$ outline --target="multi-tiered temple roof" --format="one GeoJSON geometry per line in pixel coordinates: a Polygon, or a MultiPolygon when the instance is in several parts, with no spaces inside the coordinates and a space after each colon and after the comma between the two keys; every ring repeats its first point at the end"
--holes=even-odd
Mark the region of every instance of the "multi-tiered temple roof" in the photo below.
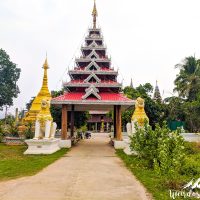
{"type": "MultiPolygon", "coordinates": [[[[81,56],[75,59],[75,67],[71,70],[68,71],[71,80],[63,84],[65,92],[62,96],[57,97],[52,100],[52,104],[82,104],[103,105],[107,104],[114,105],[120,105],[129,106],[135,103],[121,93],[122,84],[117,81],[118,72],[112,67],[111,60],[107,54],[107,49],[104,43],[102,33],[100,28],[97,28],[96,22],[97,14],[96,4],[94,2],[94,6],[92,14],[93,18],[93,27],[88,29],[88,34],[85,38],[85,42],[81,49],[81,56]]],[[[98,109],[102,109],[102,107],[98,109]]]]}

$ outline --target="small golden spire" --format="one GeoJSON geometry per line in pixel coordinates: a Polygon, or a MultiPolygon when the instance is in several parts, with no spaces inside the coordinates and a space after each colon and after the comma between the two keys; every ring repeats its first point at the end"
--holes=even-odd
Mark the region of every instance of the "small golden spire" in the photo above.
{"type": "Polygon", "coordinates": [[[96,5],[96,1],[94,0],[94,5],[92,15],[94,16],[98,16],[96,5]]]}
{"type": "Polygon", "coordinates": [[[49,66],[47,60],[47,55],[46,53],[46,58],[44,63],[43,66],[44,69],[49,69],[49,66]]]}
{"type": "Polygon", "coordinates": [[[43,82],[42,86],[41,91],[45,91],[45,93],[49,93],[48,88],[48,80],[47,73],[47,69],[49,69],[49,66],[47,60],[47,55],[44,63],[43,66],[44,71],[43,82]]]}
{"type": "Polygon", "coordinates": [[[96,6],[96,1],[94,0],[94,5],[92,13],[93,19],[93,28],[96,29],[96,18],[98,15],[97,9],[96,6]]]}

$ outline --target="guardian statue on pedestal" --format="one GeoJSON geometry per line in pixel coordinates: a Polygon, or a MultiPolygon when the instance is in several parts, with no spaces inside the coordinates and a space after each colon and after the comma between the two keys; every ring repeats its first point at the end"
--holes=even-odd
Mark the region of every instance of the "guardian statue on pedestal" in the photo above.
{"type": "MultiPolygon", "coordinates": [[[[135,127],[137,124],[138,128],[143,128],[146,121],[148,124],[149,120],[149,119],[147,115],[146,114],[144,107],[145,107],[144,101],[145,100],[140,97],[139,96],[136,100],[135,105],[135,110],[133,114],[131,119],[131,123],[127,123],[126,128],[127,126],[127,130],[128,136],[134,136],[132,135],[136,132],[135,127]]],[[[124,150],[125,153],[130,155],[131,154],[135,152],[131,152],[130,147],[130,139],[127,139],[126,141],[125,139],[126,147],[124,150]]]]}
{"type": "Polygon", "coordinates": [[[56,139],[54,138],[57,126],[55,122],[53,122],[53,119],[50,112],[50,104],[49,100],[45,99],[42,99],[41,104],[41,109],[37,116],[36,115],[35,130],[35,135],[33,139],[28,140],[24,141],[28,144],[28,149],[23,153],[26,154],[51,154],[59,150],[60,148],[59,143],[59,139],[56,139]]]}
{"type": "Polygon", "coordinates": [[[41,103],[41,109],[36,118],[35,127],[35,135],[34,139],[53,139],[55,135],[56,127],[57,129],[57,124],[54,122],[53,121],[50,111],[50,104],[49,100],[43,99],[41,103]]]}

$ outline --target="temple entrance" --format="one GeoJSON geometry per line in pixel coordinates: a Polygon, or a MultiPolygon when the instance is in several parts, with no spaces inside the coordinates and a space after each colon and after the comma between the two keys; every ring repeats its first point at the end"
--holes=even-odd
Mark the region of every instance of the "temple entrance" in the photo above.
{"type": "Polygon", "coordinates": [[[90,128],[95,128],[94,132],[108,132],[112,131],[114,134],[114,138],[119,141],[123,140],[122,139],[121,122],[121,111],[129,107],[130,102],[129,101],[127,106],[125,101],[124,103],[123,101],[123,105],[113,105],[99,104],[95,105],[91,103],[82,105],[78,104],[62,104],[61,102],[62,110],[62,123],[61,138],[62,140],[66,140],[74,136],[75,127],[74,126],[74,120],[75,112],[78,111],[87,111],[90,109],[94,109],[94,107],[97,111],[95,112],[98,112],[98,110],[106,109],[108,113],[108,111],[112,110],[114,114],[112,125],[113,123],[113,130],[111,130],[111,123],[105,123],[101,118],[102,122],[95,123],[96,127],[92,126],[92,122],[91,124],[89,123],[90,128]],[[70,112],[70,122],[68,119],[68,112],[70,112]],[[70,125],[70,126],[67,125],[71,124],[70,125]]]}
{"type": "Polygon", "coordinates": [[[97,122],[91,123],[93,122],[87,122],[87,127],[88,131],[95,133],[98,133],[103,132],[108,133],[112,131],[113,130],[113,126],[112,123],[104,123],[103,128],[102,126],[102,122],[97,122]]]}
{"type": "Polygon", "coordinates": [[[88,131],[95,133],[104,132],[108,133],[112,131],[113,131],[113,121],[112,117],[108,111],[89,111],[89,115],[90,115],[89,119],[87,121],[87,127],[88,131]]]}
{"type": "Polygon", "coordinates": [[[66,140],[70,137],[74,137],[74,115],[76,111],[94,111],[98,112],[103,111],[108,112],[112,110],[114,114],[112,121],[103,114],[95,115],[88,123],[88,128],[97,132],[114,131],[114,138],[118,141],[122,141],[121,126],[121,111],[129,108],[129,107],[134,105],[134,101],[126,97],[122,92],[122,83],[118,82],[117,78],[118,74],[118,70],[115,70],[115,66],[112,66],[111,59],[107,54],[107,49],[104,43],[103,37],[101,29],[96,26],[96,19],[98,15],[95,2],[92,13],[93,19],[93,23],[92,27],[88,29],[88,33],[84,43],[81,47],[81,55],[75,59],[74,68],[68,71],[70,81],[63,83],[64,94],[51,100],[51,104],[62,106],[62,140],[66,140]],[[71,112],[70,129],[70,133],[68,136],[68,125],[67,112],[71,112]],[[113,125],[113,130],[111,130],[111,125],[113,125]]]}

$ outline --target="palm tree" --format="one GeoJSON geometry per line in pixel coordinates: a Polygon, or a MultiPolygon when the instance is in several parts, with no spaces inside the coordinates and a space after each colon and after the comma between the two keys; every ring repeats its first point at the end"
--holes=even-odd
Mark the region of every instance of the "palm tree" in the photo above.
{"type": "Polygon", "coordinates": [[[180,97],[186,98],[188,101],[192,101],[197,99],[197,95],[200,91],[200,60],[197,60],[195,57],[191,56],[185,58],[182,63],[176,65],[175,67],[180,69],[179,75],[178,73],[174,82],[176,87],[175,86],[174,91],[177,91],[180,97]]]}

